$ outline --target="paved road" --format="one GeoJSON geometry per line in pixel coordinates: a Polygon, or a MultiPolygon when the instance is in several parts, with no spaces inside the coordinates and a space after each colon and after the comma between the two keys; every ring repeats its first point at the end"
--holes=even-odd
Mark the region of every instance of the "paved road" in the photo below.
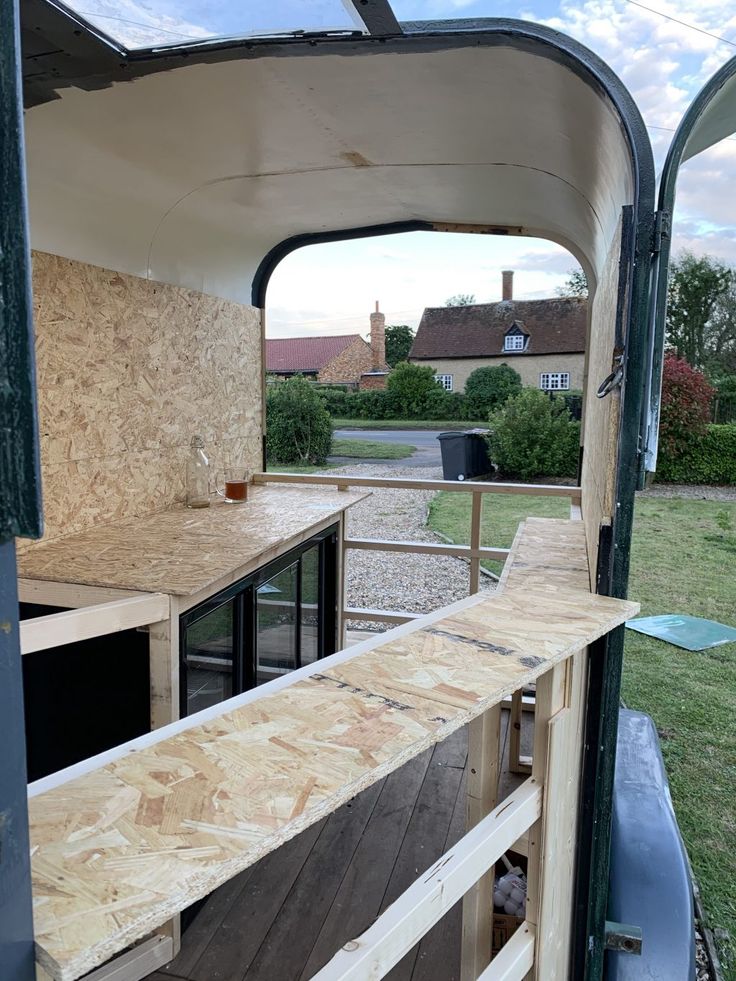
{"type": "Polygon", "coordinates": [[[440,443],[437,439],[437,433],[446,430],[373,430],[341,429],[334,432],[335,438],[340,439],[357,439],[378,442],[397,443],[414,446],[418,449],[412,456],[401,460],[371,461],[351,460],[355,463],[368,462],[384,463],[388,465],[414,467],[441,467],[440,443]]]}

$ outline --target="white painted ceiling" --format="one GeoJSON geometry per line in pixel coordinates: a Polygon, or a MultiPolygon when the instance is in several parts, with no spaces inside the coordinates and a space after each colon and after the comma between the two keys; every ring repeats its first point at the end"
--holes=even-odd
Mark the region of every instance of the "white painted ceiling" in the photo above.
{"type": "Polygon", "coordinates": [[[253,273],[269,249],[293,235],[409,220],[522,227],[527,233],[550,238],[572,249],[594,282],[609,247],[622,206],[633,201],[634,187],[628,145],[619,120],[608,100],[568,68],[542,55],[508,46],[413,52],[264,58],[180,67],[91,92],[65,88],[58,100],[35,107],[25,115],[32,244],[38,249],[249,303],[253,273]]]}

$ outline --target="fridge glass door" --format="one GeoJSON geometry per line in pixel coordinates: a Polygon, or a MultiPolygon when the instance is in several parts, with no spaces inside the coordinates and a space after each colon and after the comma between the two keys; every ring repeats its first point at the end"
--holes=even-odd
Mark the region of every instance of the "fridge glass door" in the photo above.
{"type": "Polygon", "coordinates": [[[186,667],[187,699],[187,715],[232,697],[233,692],[235,599],[230,599],[185,628],[184,657],[186,667]]]}
{"type": "Polygon", "coordinates": [[[297,560],[258,587],[256,593],[256,685],[264,684],[298,667],[297,637],[298,631],[297,613],[299,604],[299,561],[297,560]]]}

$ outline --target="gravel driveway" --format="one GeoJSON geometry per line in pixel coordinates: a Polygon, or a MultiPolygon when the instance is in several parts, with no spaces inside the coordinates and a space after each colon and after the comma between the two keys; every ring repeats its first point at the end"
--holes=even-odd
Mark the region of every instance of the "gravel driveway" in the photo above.
{"type": "MultiPolygon", "coordinates": [[[[468,595],[469,565],[462,560],[444,556],[433,556],[349,550],[347,564],[347,593],[349,606],[426,613],[468,595]]],[[[376,489],[372,490],[371,496],[348,511],[348,536],[352,537],[439,542],[443,541],[425,526],[429,502],[435,493],[411,490],[376,489]]],[[[441,468],[425,468],[418,475],[416,469],[378,465],[359,465],[350,468],[349,473],[359,476],[396,477],[442,479],[441,468]]],[[[354,629],[378,629],[376,624],[350,621],[349,626],[354,629]]],[[[481,589],[492,589],[494,584],[492,580],[481,575],[481,589]]]]}

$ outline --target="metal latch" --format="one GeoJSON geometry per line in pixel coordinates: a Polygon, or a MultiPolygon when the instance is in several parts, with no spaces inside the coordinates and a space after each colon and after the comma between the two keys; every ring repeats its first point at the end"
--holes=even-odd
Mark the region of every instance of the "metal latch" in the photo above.
{"type": "Polygon", "coordinates": [[[614,369],[600,385],[596,393],[597,398],[601,399],[608,395],[614,388],[620,385],[623,379],[624,369],[623,365],[624,355],[620,354],[614,358],[614,369]]]}
{"type": "Polygon", "coordinates": [[[642,933],[641,928],[633,925],[620,923],[612,921],[605,921],[604,949],[639,955],[642,949],[642,933]]]}

